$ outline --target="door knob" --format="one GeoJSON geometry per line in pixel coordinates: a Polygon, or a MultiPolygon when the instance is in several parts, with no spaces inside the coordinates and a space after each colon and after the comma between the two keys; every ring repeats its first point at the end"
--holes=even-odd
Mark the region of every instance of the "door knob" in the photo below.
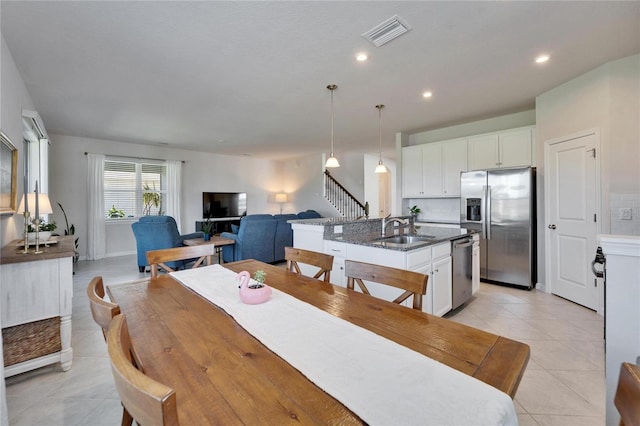
{"type": "Polygon", "coordinates": [[[556,229],[556,225],[555,224],[551,224],[547,226],[549,227],[547,228],[554,230],[556,229]]]}

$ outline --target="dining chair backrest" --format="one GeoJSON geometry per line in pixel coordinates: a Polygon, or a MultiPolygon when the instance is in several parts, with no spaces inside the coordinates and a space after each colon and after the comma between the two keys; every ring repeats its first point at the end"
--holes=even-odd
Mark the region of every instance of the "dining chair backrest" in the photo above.
{"type": "Polygon", "coordinates": [[[298,263],[314,266],[319,268],[319,271],[312,277],[316,279],[322,279],[326,282],[330,282],[330,275],[333,265],[333,256],[328,254],[291,247],[285,247],[285,258],[287,262],[287,270],[301,274],[301,270],[298,263]]]}
{"type": "Polygon", "coordinates": [[[620,425],[640,425],[640,366],[628,363],[622,363],[619,376],[618,384],[614,399],[614,403],[621,417],[620,425]]]}
{"type": "Polygon", "coordinates": [[[105,293],[102,276],[95,276],[90,282],[87,289],[87,295],[89,300],[92,316],[95,322],[101,327],[104,338],[106,339],[108,329],[111,321],[114,316],[120,313],[120,309],[118,305],[107,300],[105,300],[105,293]]]}
{"type": "Polygon", "coordinates": [[[428,275],[422,274],[417,272],[383,266],[350,260],[345,260],[345,274],[347,277],[347,288],[354,290],[356,282],[364,294],[371,295],[364,282],[367,281],[388,285],[405,291],[392,302],[400,304],[413,295],[413,309],[422,310],[422,296],[426,294],[428,275]]]}
{"type": "Polygon", "coordinates": [[[199,267],[205,260],[207,265],[213,264],[213,256],[215,252],[215,248],[214,244],[200,244],[202,245],[188,246],[148,251],[146,254],[147,262],[151,267],[151,278],[156,277],[160,267],[169,273],[175,271],[171,267],[167,266],[165,262],[189,259],[197,259],[191,268],[199,267]]]}
{"type": "Polygon", "coordinates": [[[122,313],[114,317],[109,328],[107,342],[109,355],[116,388],[124,407],[134,420],[141,425],[178,425],[177,404],[176,395],[173,389],[150,378],[137,368],[135,362],[137,358],[129,333],[126,320],[122,313]]]}

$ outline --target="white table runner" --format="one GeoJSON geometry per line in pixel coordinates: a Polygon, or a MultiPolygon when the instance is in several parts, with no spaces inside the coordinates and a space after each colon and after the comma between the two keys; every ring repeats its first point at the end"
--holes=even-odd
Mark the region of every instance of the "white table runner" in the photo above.
{"type": "Polygon", "coordinates": [[[374,333],[343,320],[274,288],[270,301],[257,305],[247,305],[240,301],[236,273],[218,265],[170,273],[174,278],[224,310],[249,333],[303,374],[316,385],[335,398],[370,425],[516,425],[517,421],[513,402],[508,395],[476,379],[374,333]]]}

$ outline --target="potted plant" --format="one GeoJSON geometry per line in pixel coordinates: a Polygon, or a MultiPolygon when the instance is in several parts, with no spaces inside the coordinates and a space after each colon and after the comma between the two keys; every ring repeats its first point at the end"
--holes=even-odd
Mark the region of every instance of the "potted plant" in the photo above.
{"type": "Polygon", "coordinates": [[[108,218],[121,218],[125,217],[125,215],[124,211],[115,207],[115,205],[112,205],[112,207],[107,213],[108,218]]]}
{"type": "Polygon", "coordinates": [[[213,223],[210,218],[211,217],[207,217],[204,222],[201,223],[201,230],[204,234],[204,239],[205,241],[209,241],[213,230],[213,223]]]}
{"type": "Polygon", "coordinates": [[[414,221],[416,220],[418,215],[421,211],[421,209],[416,205],[412,206],[414,207],[409,207],[409,209],[410,213],[414,220],[414,221]]]}
{"type": "MultiPolygon", "coordinates": [[[[64,209],[60,203],[58,201],[58,204],[62,211],[65,219],[66,228],[64,233],[65,237],[67,235],[75,235],[75,225],[73,224],[69,225],[69,224],[66,213],[64,209]]],[[[74,264],[75,263],[77,262],[79,258],[78,247],[79,241],[79,237],[74,238],[75,252],[73,259],[74,264]]]]}
{"type": "MultiPolygon", "coordinates": [[[[161,202],[161,194],[157,192],[155,188],[155,183],[153,189],[149,187],[148,183],[145,183],[143,187],[143,215],[151,215],[151,207],[159,207],[161,202]]],[[[157,213],[160,215],[160,211],[157,213]]]]}
{"type": "MultiPolygon", "coordinates": [[[[41,222],[39,226],[38,233],[38,237],[40,242],[44,242],[48,240],[51,236],[52,232],[57,228],[56,221],[48,223],[41,219],[41,222]]],[[[35,234],[36,228],[29,223],[27,231],[28,231],[27,237],[29,241],[35,241],[36,236],[35,234]]]]}
{"type": "MultiPolygon", "coordinates": [[[[266,279],[266,272],[263,270],[256,270],[253,275],[253,279],[259,283],[258,286],[260,287],[264,286],[264,283],[266,279]]],[[[251,288],[255,287],[255,284],[254,286],[250,286],[251,288]]]]}

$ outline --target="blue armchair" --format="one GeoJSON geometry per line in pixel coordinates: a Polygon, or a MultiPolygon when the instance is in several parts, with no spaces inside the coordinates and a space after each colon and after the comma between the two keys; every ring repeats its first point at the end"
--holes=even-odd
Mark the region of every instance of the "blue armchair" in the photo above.
{"type": "MultiPolygon", "coordinates": [[[[170,248],[183,246],[183,240],[197,238],[202,238],[204,234],[199,232],[183,235],[179,234],[176,223],[173,217],[169,216],[143,216],[136,222],[131,224],[134,235],[136,239],[137,249],[137,260],[140,273],[144,271],[147,265],[146,252],[152,250],[170,248]]],[[[168,262],[167,265],[172,268],[176,269],[184,266],[184,261],[168,262]]]]}
{"type": "Polygon", "coordinates": [[[285,260],[285,247],[289,246],[293,246],[293,233],[291,225],[287,220],[295,220],[299,218],[296,214],[277,214],[273,216],[276,221],[276,231],[274,245],[274,262],[277,262],[285,260]]]}
{"type": "Polygon", "coordinates": [[[282,214],[278,215],[262,214],[255,214],[246,216],[241,219],[239,227],[233,233],[223,232],[220,236],[235,240],[235,245],[222,246],[223,261],[227,262],[238,261],[246,259],[254,259],[269,263],[275,263],[285,260],[285,247],[293,245],[293,232],[289,220],[317,218],[322,216],[314,210],[308,210],[297,214],[282,214]]]}
{"type": "Polygon", "coordinates": [[[235,241],[234,245],[223,246],[222,251],[223,261],[229,262],[252,258],[268,263],[274,262],[274,243],[277,223],[271,214],[253,214],[241,218],[239,229],[237,234],[225,232],[221,233],[221,237],[229,238],[235,241]]]}

